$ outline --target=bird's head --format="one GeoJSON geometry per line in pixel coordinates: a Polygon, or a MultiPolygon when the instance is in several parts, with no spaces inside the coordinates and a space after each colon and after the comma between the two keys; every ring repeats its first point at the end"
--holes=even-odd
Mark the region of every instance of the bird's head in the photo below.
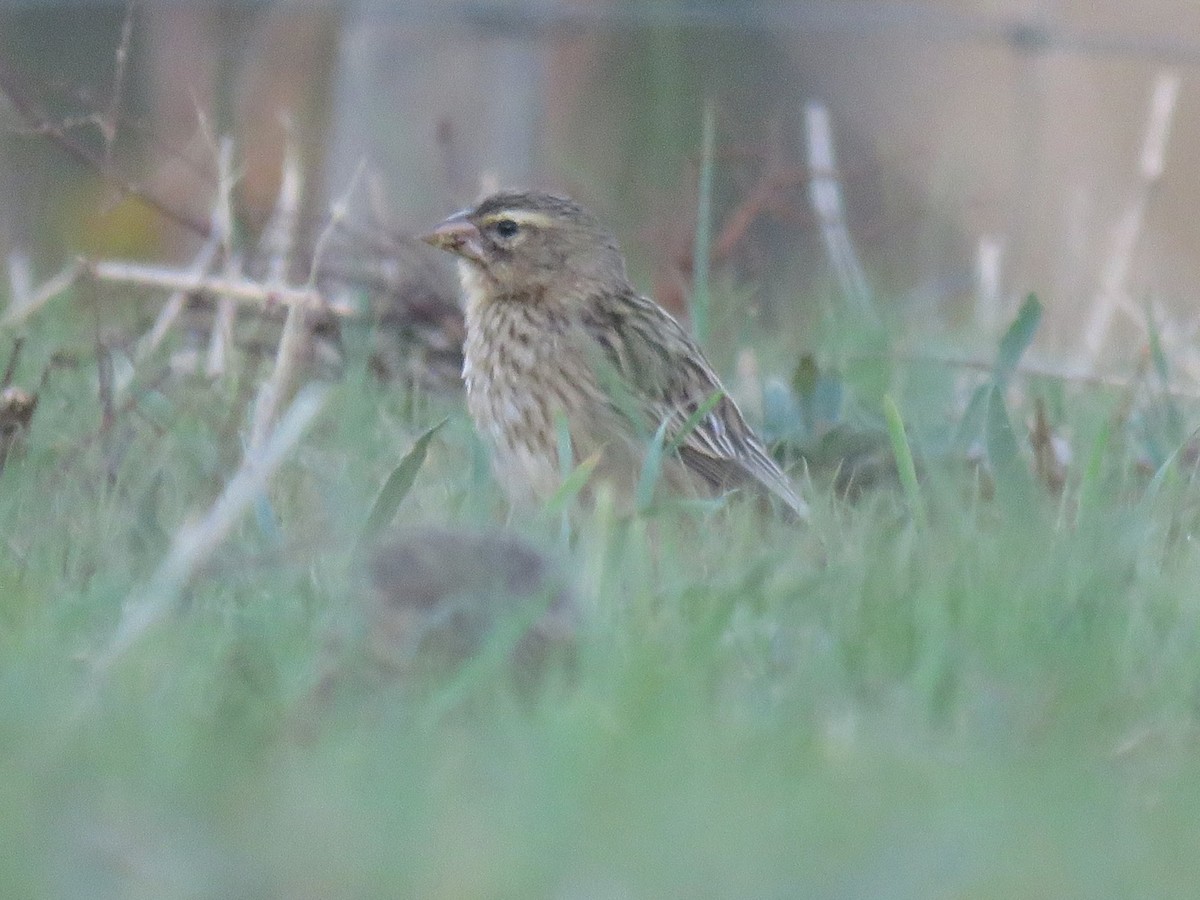
{"type": "Polygon", "coordinates": [[[578,296],[581,292],[624,283],[626,277],[623,259],[614,237],[586,210],[571,200],[540,192],[508,192],[491,195],[474,207],[452,215],[422,239],[431,245],[458,255],[465,266],[464,274],[494,294],[525,298],[578,296]]]}

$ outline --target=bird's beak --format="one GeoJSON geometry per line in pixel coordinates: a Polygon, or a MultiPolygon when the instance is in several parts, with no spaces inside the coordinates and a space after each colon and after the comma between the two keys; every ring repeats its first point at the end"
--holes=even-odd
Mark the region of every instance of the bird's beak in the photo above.
{"type": "Polygon", "coordinates": [[[468,218],[468,212],[464,211],[454,214],[441,223],[431,232],[421,236],[421,240],[435,247],[455,254],[480,264],[484,262],[482,236],[479,230],[468,218]]]}

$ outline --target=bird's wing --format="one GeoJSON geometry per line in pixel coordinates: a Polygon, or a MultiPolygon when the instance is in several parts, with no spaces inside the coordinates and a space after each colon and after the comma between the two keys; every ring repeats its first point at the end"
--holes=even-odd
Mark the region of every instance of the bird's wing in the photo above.
{"type": "Polygon", "coordinates": [[[615,305],[594,306],[583,318],[590,337],[600,346],[608,363],[616,370],[616,391],[628,391],[628,396],[614,396],[613,403],[629,417],[641,417],[640,427],[653,433],[666,421],[665,440],[676,447],[682,462],[717,490],[754,485],[779,498],[798,518],[807,516],[807,506],[749,426],[695,342],[673,318],[654,302],[631,291],[621,295],[615,305]],[[682,433],[693,415],[704,406],[711,407],[686,434],[682,433]]]}

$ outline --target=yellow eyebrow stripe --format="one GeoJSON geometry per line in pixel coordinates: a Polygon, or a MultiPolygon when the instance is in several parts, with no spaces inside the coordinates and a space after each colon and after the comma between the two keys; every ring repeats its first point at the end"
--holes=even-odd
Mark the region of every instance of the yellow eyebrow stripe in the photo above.
{"type": "Polygon", "coordinates": [[[547,227],[552,223],[552,218],[542,213],[526,210],[515,209],[497,212],[489,215],[480,220],[480,224],[484,226],[493,224],[501,220],[508,219],[520,225],[527,225],[535,227],[547,227]]]}

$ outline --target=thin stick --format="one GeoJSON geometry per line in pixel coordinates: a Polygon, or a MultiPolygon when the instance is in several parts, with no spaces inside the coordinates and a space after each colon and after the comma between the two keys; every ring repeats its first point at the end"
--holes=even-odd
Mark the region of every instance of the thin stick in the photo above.
{"type": "MultiPolygon", "coordinates": [[[[291,386],[306,342],[306,310],[297,304],[288,307],[271,374],[261,386],[255,401],[250,439],[251,452],[256,451],[267,438],[279,405],[291,386]]],[[[288,259],[295,236],[296,218],[302,192],[302,176],[294,142],[289,140],[285,154],[281,183],[275,210],[263,240],[273,244],[273,253],[269,262],[267,281],[270,286],[283,285],[286,279],[288,259]]]]}
{"type": "Polygon", "coordinates": [[[693,285],[691,309],[692,324],[696,338],[702,346],[707,342],[710,326],[710,289],[709,278],[712,220],[711,215],[715,133],[715,109],[710,101],[704,108],[702,130],[701,158],[698,189],[697,218],[693,250],[693,285]]]}
{"type": "Polygon", "coordinates": [[[210,232],[210,224],[198,220],[171,206],[118,173],[115,168],[69,134],[63,125],[55,123],[23,89],[16,73],[0,54],[0,94],[6,96],[19,115],[26,121],[33,132],[45,136],[80,163],[98,173],[120,188],[125,193],[179,225],[197,233],[207,236],[210,232]]]}
{"type": "Polygon", "coordinates": [[[275,431],[258,452],[249,454],[206,514],[195,523],[186,523],[176,532],[169,552],[144,589],[130,596],[124,604],[121,619],[108,645],[92,662],[92,675],[101,676],[167,614],[196,571],[225,539],[265,488],[272,475],[304,435],[326,402],[330,390],[327,386],[311,385],[299,393],[275,431]]]}
{"type": "Polygon", "coordinates": [[[134,12],[136,4],[135,0],[127,0],[120,39],[114,57],[113,83],[108,114],[97,118],[97,124],[103,136],[105,145],[104,164],[111,167],[112,153],[116,138],[122,100],[133,27],[134,12]]]}
{"type": "Polygon", "coordinates": [[[82,260],[76,260],[47,281],[24,302],[19,306],[15,303],[10,306],[8,311],[0,322],[0,327],[11,327],[19,324],[73,284],[87,267],[82,260]]]}
{"type": "Polygon", "coordinates": [[[1001,241],[994,235],[982,235],[979,240],[977,249],[976,266],[977,287],[976,292],[976,324],[986,331],[996,328],[1000,320],[1001,288],[1001,268],[1003,249],[1001,241]]]}
{"type": "Polygon", "coordinates": [[[314,286],[323,257],[336,232],[345,225],[348,219],[350,198],[366,172],[366,160],[361,158],[342,195],[331,204],[329,220],[315,242],[310,265],[308,284],[310,288],[314,286]]]}
{"type": "MultiPolygon", "coordinates": [[[[231,197],[235,179],[232,169],[232,140],[226,136],[220,142],[217,152],[219,183],[217,201],[214,213],[214,225],[225,249],[225,272],[228,277],[240,273],[240,259],[235,255],[233,245],[232,203],[231,197]]],[[[219,294],[217,310],[211,332],[205,370],[208,377],[217,378],[225,373],[228,350],[233,341],[233,327],[236,316],[236,306],[232,298],[219,294]]]]}
{"type": "Polygon", "coordinates": [[[295,244],[299,210],[303,187],[303,178],[290,117],[283,117],[283,125],[287,136],[279,189],[272,215],[263,231],[259,249],[268,256],[267,281],[273,284],[284,284],[287,278],[288,266],[295,244]]]}
{"type": "Polygon", "coordinates": [[[805,105],[805,128],[808,162],[811,172],[809,188],[811,204],[820,224],[822,235],[833,270],[844,292],[856,310],[868,321],[877,320],[865,274],[854,246],[846,222],[842,192],[837,168],[829,112],[823,104],[812,102],[805,105]]]}
{"type": "MultiPolygon", "coordinates": [[[[162,342],[182,311],[190,292],[183,289],[176,289],[170,295],[160,311],[151,329],[139,340],[135,353],[135,363],[146,359],[162,342]]],[[[190,265],[182,274],[193,283],[202,279],[214,260],[221,243],[219,238],[214,235],[207,240],[190,265]]]]}
{"type": "Polygon", "coordinates": [[[15,374],[16,370],[24,344],[24,338],[18,338],[14,340],[12,349],[2,377],[0,377],[0,391],[9,387],[15,374]]]}
{"type": "MultiPolygon", "coordinates": [[[[134,284],[145,287],[223,295],[237,302],[258,306],[285,305],[297,305],[307,309],[327,310],[338,317],[355,318],[360,314],[355,306],[347,302],[327,301],[315,287],[271,286],[244,276],[197,276],[187,270],[172,269],[129,261],[103,260],[86,264],[87,271],[99,280],[134,284]]],[[[85,268],[85,264],[79,263],[79,269],[85,268]]]]}
{"type": "Polygon", "coordinates": [[[13,250],[9,255],[8,261],[10,296],[10,307],[15,309],[26,305],[32,292],[33,281],[31,260],[27,252],[23,249],[18,248],[13,250]]]}
{"type": "Polygon", "coordinates": [[[1148,122],[1139,163],[1139,183],[1135,196],[1114,230],[1109,256],[1101,275],[1099,288],[1092,305],[1091,313],[1083,330],[1084,340],[1081,363],[1093,368],[1097,366],[1115,315],[1119,310],[1131,308],[1128,299],[1128,280],[1134,254],[1143,228],[1144,220],[1154,189],[1161,180],[1165,165],[1165,153],[1180,87],[1180,76],[1176,72],[1162,71],[1157,76],[1152,97],[1148,122]]]}
{"type": "MultiPolygon", "coordinates": [[[[1013,372],[1024,377],[1046,378],[1093,387],[1127,390],[1136,386],[1138,379],[1101,374],[1081,368],[1067,368],[1021,361],[1013,372]]],[[[885,356],[891,362],[920,363],[985,372],[993,371],[995,362],[966,358],[925,355],[913,353],[895,352],[885,356]]],[[[1164,385],[1164,391],[1171,396],[1183,399],[1200,400],[1200,388],[1175,385],[1164,385]]],[[[863,355],[852,358],[856,360],[879,360],[880,356],[863,355]]]]}

